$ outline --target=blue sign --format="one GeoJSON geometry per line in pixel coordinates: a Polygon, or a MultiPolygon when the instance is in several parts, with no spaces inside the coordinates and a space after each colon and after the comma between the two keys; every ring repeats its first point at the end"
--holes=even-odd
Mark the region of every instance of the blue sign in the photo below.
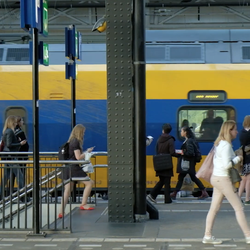
{"type": "Polygon", "coordinates": [[[66,62],[65,65],[65,78],[68,79],[77,79],[77,70],[75,61],[74,61],[71,63],[66,62]]]}
{"type": "Polygon", "coordinates": [[[68,58],[74,59],[81,60],[81,35],[79,31],[78,33],[74,25],[73,25],[68,28],[65,28],[65,56],[68,58]]]}
{"type": "Polygon", "coordinates": [[[21,28],[25,30],[26,31],[30,31],[31,28],[37,28],[41,34],[45,35],[43,36],[48,36],[48,0],[21,0],[20,10],[21,12],[21,28]]]}
{"type": "Polygon", "coordinates": [[[30,28],[36,28],[40,30],[41,30],[41,0],[21,0],[20,11],[21,9],[21,28],[25,30],[25,31],[29,31],[30,28]]]}

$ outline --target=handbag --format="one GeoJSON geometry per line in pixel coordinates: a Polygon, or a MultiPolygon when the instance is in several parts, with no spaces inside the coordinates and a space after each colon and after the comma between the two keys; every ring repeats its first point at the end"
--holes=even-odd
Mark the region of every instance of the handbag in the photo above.
{"type": "Polygon", "coordinates": [[[0,145],[0,152],[3,152],[4,148],[5,144],[4,146],[4,142],[5,141],[1,140],[0,145]]]}
{"type": "Polygon", "coordinates": [[[247,156],[248,155],[250,154],[250,145],[246,145],[244,148],[244,150],[247,156]]]}
{"type": "Polygon", "coordinates": [[[233,184],[234,184],[241,181],[241,176],[239,174],[238,170],[235,168],[233,167],[229,169],[229,175],[233,184]]]}
{"type": "Polygon", "coordinates": [[[188,171],[190,167],[190,162],[186,160],[182,159],[181,162],[181,169],[184,171],[188,171]]]}
{"type": "Polygon", "coordinates": [[[210,179],[212,175],[214,166],[213,164],[213,160],[215,152],[215,148],[213,146],[212,148],[202,164],[200,168],[196,174],[197,179],[198,178],[201,178],[207,181],[208,182],[210,182],[210,179]]]}
{"type": "Polygon", "coordinates": [[[235,153],[237,156],[243,156],[243,147],[242,146],[236,150],[235,153]]]}
{"type": "Polygon", "coordinates": [[[157,171],[161,171],[171,169],[173,168],[172,157],[170,154],[160,154],[153,156],[153,160],[154,170],[157,171]]]}
{"type": "Polygon", "coordinates": [[[82,165],[82,170],[86,173],[94,173],[94,168],[92,164],[93,163],[90,163],[82,165]]]}

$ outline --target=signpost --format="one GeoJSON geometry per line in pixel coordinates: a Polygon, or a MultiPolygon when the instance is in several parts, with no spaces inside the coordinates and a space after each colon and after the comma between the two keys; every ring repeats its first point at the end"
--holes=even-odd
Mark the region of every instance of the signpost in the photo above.
{"type": "MultiPolygon", "coordinates": [[[[69,60],[70,61],[65,64],[65,75],[66,79],[71,79],[71,122],[72,130],[76,124],[76,103],[75,96],[76,88],[76,84],[75,80],[77,79],[77,69],[75,60],[81,60],[81,36],[80,32],[77,32],[75,25],[71,25],[67,28],[65,28],[65,55],[69,60]]],[[[73,194],[72,199],[74,203],[76,200],[76,185],[74,185],[74,186],[73,194]]]]}
{"type": "Polygon", "coordinates": [[[46,234],[40,232],[40,220],[39,209],[40,211],[39,184],[40,173],[39,164],[39,57],[42,64],[47,65],[49,64],[48,45],[41,42],[39,48],[38,41],[38,31],[45,36],[49,35],[48,34],[48,0],[22,0],[20,8],[21,12],[21,26],[24,30],[32,33],[32,43],[30,47],[30,52],[32,64],[32,75],[33,97],[33,153],[33,181],[34,185],[33,194],[33,234],[30,235],[40,235],[44,236],[46,234]]]}
{"type": "Polygon", "coordinates": [[[77,79],[77,75],[76,64],[75,60],[81,60],[81,35],[79,31],[78,33],[74,25],[69,25],[71,26],[65,28],[65,55],[69,60],[69,62],[65,64],[65,67],[66,79],[71,79],[71,99],[72,103],[71,108],[72,121],[71,119],[72,125],[72,130],[76,123],[76,115],[75,94],[75,80],[77,79]]]}

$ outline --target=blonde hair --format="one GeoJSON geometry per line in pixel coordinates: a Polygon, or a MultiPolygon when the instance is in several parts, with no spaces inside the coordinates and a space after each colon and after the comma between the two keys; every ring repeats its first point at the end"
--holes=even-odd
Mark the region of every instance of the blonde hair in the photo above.
{"type": "Polygon", "coordinates": [[[250,128],[250,115],[246,115],[243,122],[243,127],[246,128],[250,128]]]}
{"type": "Polygon", "coordinates": [[[86,129],[82,124],[77,124],[73,129],[68,140],[69,143],[72,139],[76,139],[80,142],[79,143],[82,151],[83,139],[84,133],[86,129]]]}
{"type": "Polygon", "coordinates": [[[14,131],[16,124],[16,116],[12,115],[11,115],[7,117],[5,121],[5,123],[3,129],[3,135],[7,128],[13,129],[12,130],[14,131]]]}
{"type": "Polygon", "coordinates": [[[231,145],[231,139],[232,141],[230,131],[234,129],[236,125],[236,122],[233,120],[227,120],[229,121],[225,121],[222,125],[218,136],[214,143],[215,146],[219,146],[218,145],[221,140],[225,140],[229,142],[231,145]]]}

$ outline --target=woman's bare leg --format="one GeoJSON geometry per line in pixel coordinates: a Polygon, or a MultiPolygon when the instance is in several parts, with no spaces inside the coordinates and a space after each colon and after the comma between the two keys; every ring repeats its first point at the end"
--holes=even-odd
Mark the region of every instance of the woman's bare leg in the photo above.
{"type": "Polygon", "coordinates": [[[68,199],[73,188],[73,182],[69,182],[71,183],[67,183],[64,187],[64,193],[61,203],[60,213],[63,214],[65,213],[65,209],[68,202],[68,199]]]}
{"type": "Polygon", "coordinates": [[[83,182],[85,186],[83,194],[82,202],[81,206],[84,206],[85,207],[87,203],[87,200],[91,192],[92,188],[92,187],[94,183],[92,180],[88,180],[90,181],[83,181],[83,182]]]}
{"type": "Polygon", "coordinates": [[[249,201],[250,197],[250,174],[249,174],[244,178],[246,179],[245,190],[246,194],[245,201],[249,201]]]}
{"type": "Polygon", "coordinates": [[[246,176],[242,176],[242,181],[241,179],[240,185],[238,190],[238,194],[240,198],[241,197],[243,192],[244,192],[246,184],[246,176]]]}

